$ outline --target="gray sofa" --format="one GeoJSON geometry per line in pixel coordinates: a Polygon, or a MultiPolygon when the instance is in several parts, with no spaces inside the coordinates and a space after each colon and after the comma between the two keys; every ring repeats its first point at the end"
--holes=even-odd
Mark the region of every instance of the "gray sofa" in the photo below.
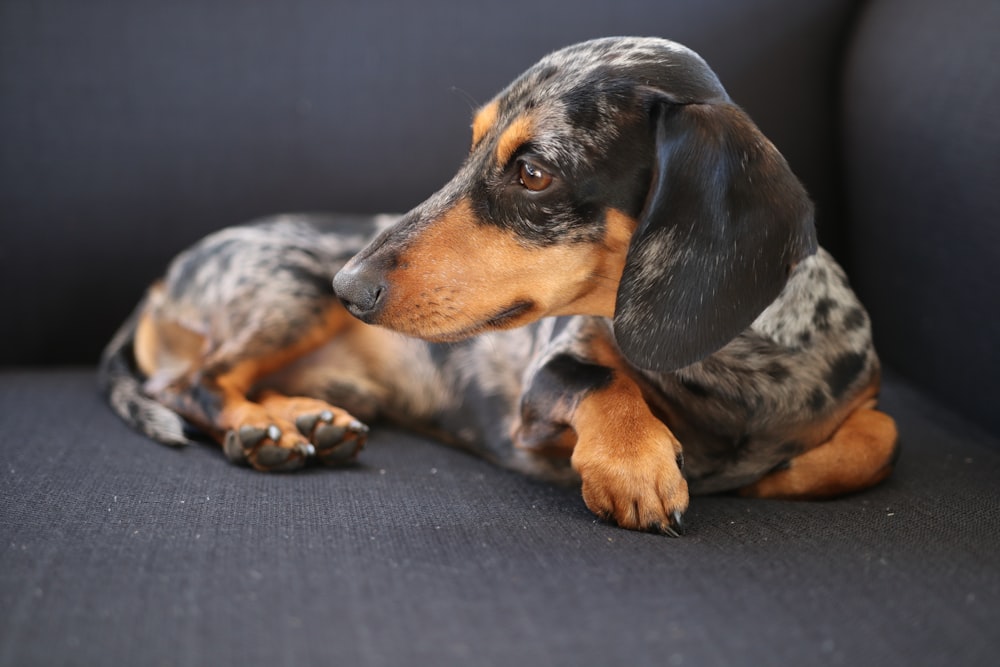
{"type": "Polygon", "coordinates": [[[992,0],[870,0],[696,0],[551,3],[371,2],[224,0],[209,2],[7,0],[0,5],[0,340],[0,665],[995,665],[1000,648],[1000,296],[1000,75],[1000,6],[992,0]],[[542,485],[402,431],[379,428],[355,468],[268,475],[232,466],[215,447],[163,448],[128,430],[105,406],[95,385],[94,364],[103,344],[172,255],[211,229],[286,210],[391,211],[412,207],[446,180],[467,151],[470,112],[541,55],[577,40],[609,34],[652,34],[679,40],[700,52],[803,179],[817,203],[821,241],[843,262],[871,313],[886,373],[881,404],[899,423],[903,453],[895,476],[870,492],[824,503],[749,501],[726,495],[694,499],[682,540],[618,530],[591,517],[575,490],[542,485]]]}

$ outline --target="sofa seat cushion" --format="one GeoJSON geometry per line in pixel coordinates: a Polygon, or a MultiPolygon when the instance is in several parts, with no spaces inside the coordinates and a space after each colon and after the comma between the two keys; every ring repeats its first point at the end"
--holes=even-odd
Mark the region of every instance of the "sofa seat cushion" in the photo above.
{"type": "Polygon", "coordinates": [[[0,373],[1,458],[0,665],[72,664],[609,665],[824,664],[991,665],[1000,647],[995,625],[1000,609],[1000,452],[993,441],[891,377],[882,403],[899,420],[905,450],[895,477],[862,495],[821,503],[754,501],[725,496],[696,498],[687,516],[688,534],[680,539],[629,532],[601,523],[589,514],[575,490],[538,484],[452,449],[388,428],[378,429],[354,469],[266,475],[230,465],[213,446],[177,450],[153,444],[129,430],[102,404],[90,369],[0,373]]]}

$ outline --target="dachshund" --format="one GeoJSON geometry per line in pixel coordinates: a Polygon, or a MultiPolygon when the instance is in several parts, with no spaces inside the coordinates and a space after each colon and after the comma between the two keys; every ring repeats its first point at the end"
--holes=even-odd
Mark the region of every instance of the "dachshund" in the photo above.
{"type": "Polygon", "coordinates": [[[262,470],[292,470],[313,461],[334,465],[353,462],[366,441],[368,423],[380,417],[538,478],[576,482],[590,511],[623,527],[679,535],[690,494],[735,492],[747,497],[819,499],[866,489],[890,475],[898,452],[896,423],[876,407],[881,372],[867,316],[833,257],[817,245],[812,202],[780,153],[731,99],[703,58],[680,44],[656,38],[605,38],[570,46],[546,56],[474,114],[470,153],[449,183],[404,216],[284,215],[215,232],[175,258],[162,280],[152,286],[101,356],[100,381],[113,409],[138,430],[164,443],[182,444],[199,431],[219,443],[229,459],[262,470]]]}

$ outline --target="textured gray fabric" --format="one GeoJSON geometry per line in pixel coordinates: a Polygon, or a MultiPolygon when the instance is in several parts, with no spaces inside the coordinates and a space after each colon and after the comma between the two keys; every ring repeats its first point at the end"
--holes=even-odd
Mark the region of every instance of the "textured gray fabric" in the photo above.
{"type": "Polygon", "coordinates": [[[851,277],[871,313],[882,358],[941,399],[995,432],[1000,434],[1000,352],[1000,323],[998,287],[1000,283],[1000,112],[1000,4],[994,0],[959,0],[943,3],[932,0],[885,0],[871,4],[862,18],[848,64],[844,98],[850,211],[851,277]]]}
{"type": "Polygon", "coordinates": [[[851,2],[844,0],[619,0],[581,0],[568,5],[517,0],[486,3],[451,0],[332,2],[325,0],[222,0],[166,3],[159,0],[4,0],[0,5],[0,199],[3,235],[0,245],[0,303],[7,318],[0,332],[0,364],[90,363],[145,287],[185,245],[216,228],[276,212],[317,210],[371,213],[408,209],[437,189],[457,168],[468,149],[472,111],[545,53],[587,38],[620,34],[657,35],[688,43],[708,59],[739,103],[743,104],[784,153],[820,203],[824,238],[834,243],[841,199],[836,184],[834,79],[851,2]]]}
{"type": "Polygon", "coordinates": [[[991,440],[894,380],[884,390],[884,406],[900,420],[905,452],[893,480],[863,495],[825,503],[764,502],[725,497],[696,498],[688,515],[689,535],[678,540],[620,530],[593,520],[574,491],[534,483],[460,453],[392,430],[378,430],[357,469],[270,476],[231,466],[213,447],[168,450],[126,430],[97,399],[90,370],[0,374],[0,532],[0,665],[514,665],[994,665],[1000,642],[995,630],[1000,611],[1000,459],[991,440]]]}

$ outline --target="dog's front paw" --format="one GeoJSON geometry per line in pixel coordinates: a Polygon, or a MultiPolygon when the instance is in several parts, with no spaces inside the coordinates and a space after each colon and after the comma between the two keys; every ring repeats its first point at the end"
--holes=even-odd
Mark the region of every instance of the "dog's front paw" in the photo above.
{"type": "Polygon", "coordinates": [[[589,509],[601,518],[614,521],[620,526],[629,529],[658,532],[675,537],[683,533],[682,517],[689,504],[688,485],[681,472],[682,460],[679,444],[667,428],[657,423],[631,442],[610,443],[603,439],[580,439],[572,457],[573,466],[581,476],[583,499],[589,509]]]}

